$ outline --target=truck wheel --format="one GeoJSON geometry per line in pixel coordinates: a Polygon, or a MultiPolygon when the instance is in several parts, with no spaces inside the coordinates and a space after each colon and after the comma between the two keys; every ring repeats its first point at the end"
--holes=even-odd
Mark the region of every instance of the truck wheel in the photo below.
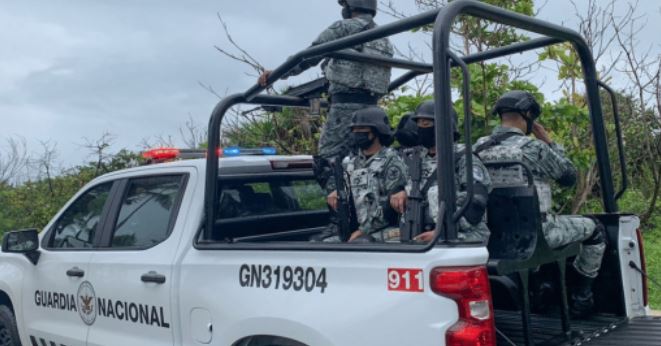
{"type": "Polygon", "coordinates": [[[13,312],[6,306],[2,305],[0,308],[0,346],[19,346],[21,345],[19,337],[15,318],[13,312]]]}

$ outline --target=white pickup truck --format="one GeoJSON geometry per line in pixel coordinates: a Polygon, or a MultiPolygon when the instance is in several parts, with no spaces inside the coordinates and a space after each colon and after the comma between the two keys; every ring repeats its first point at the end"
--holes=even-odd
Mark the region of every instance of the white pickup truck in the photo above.
{"type": "MultiPolygon", "coordinates": [[[[569,345],[661,345],[661,320],[647,316],[648,304],[642,239],[637,216],[619,213],[616,202],[626,188],[626,170],[616,106],[614,111],[621,189],[616,193],[599,87],[615,94],[598,80],[591,52],[585,40],[573,30],[471,0],[454,0],[443,7],[313,47],[297,53],[271,73],[265,84],[222,99],[213,111],[210,121],[206,160],[184,160],[116,172],[96,179],[79,192],[39,234],[36,229],[6,233],[0,256],[0,346],[143,345],[294,346],[414,345],[418,346],[569,345]],[[322,99],[327,83],[313,81],[284,95],[270,95],[262,92],[297,67],[308,68],[321,57],[348,60],[409,70],[391,82],[389,90],[396,90],[417,76],[433,73],[439,196],[439,210],[434,241],[422,245],[405,237],[394,243],[330,243],[315,240],[327,229],[329,214],[309,156],[218,156],[222,121],[229,108],[241,104],[258,105],[273,113],[284,107],[306,108],[315,112],[328,105],[322,99]],[[471,139],[470,64],[569,41],[581,60],[604,214],[595,215],[605,226],[609,244],[594,288],[595,311],[588,319],[570,320],[566,301],[574,281],[565,271],[580,244],[551,250],[543,237],[537,195],[530,173],[527,185],[493,188],[486,214],[491,235],[488,245],[458,241],[456,229],[462,208],[456,212],[453,130],[449,116],[454,94],[451,66],[463,69],[464,139],[471,139]],[[541,37],[461,57],[449,49],[452,24],[460,14],[476,17],[536,33],[541,37]],[[433,28],[433,64],[376,56],[352,49],[367,42],[423,27],[433,28]]],[[[151,153],[155,159],[178,156],[176,151],[162,150],[151,153]]],[[[466,201],[472,197],[469,177],[466,201]]],[[[240,154],[235,148],[224,153],[240,154]]]]}
{"type": "MultiPolygon", "coordinates": [[[[496,325],[500,334],[498,344],[508,345],[521,343],[521,325],[516,308],[494,311],[492,306],[507,305],[511,292],[491,290],[487,271],[488,251],[484,246],[435,246],[425,252],[387,251],[337,251],[317,249],[309,239],[325,229],[327,217],[323,194],[313,175],[310,156],[241,156],[220,159],[219,181],[220,203],[217,225],[232,242],[223,240],[201,242],[205,160],[188,160],[148,166],[113,173],[94,180],[69,201],[38,237],[35,229],[6,234],[0,259],[0,346],[31,345],[203,345],[244,346],[417,345],[496,345],[496,325]]],[[[574,338],[601,340],[653,322],[658,334],[661,321],[638,318],[646,315],[645,289],[640,274],[629,267],[630,261],[642,266],[636,216],[609,218],[609,254],[596,287],[598,313],[591,321],[573,321],[574,338]]],[[[534,339],[548,339],[562,332],[557,315],[532,315],[534,339]]],[[[632,343],[632,335],[627,336],[630,345],[648,345],[661,343],[632,343]]]]}

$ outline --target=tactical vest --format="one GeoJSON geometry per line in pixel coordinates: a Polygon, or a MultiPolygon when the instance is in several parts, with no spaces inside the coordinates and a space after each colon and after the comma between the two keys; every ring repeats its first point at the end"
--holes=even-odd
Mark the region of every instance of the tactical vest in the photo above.
{"type": "MultiPolygon", "coordinates": [[[[347,88],[364,90],[376,95],[382,95],[387,94],[391,76],[391,69],[387,67],[379,66],[373,64],[357,62],[339,59],[330,59],[323,67],[326,78],[333,84],[341,85],[347,88]]],[[[384,38],[363,44],[351,49],[361,53],[391,57],[395,54],[392,44],[388,40],[384,38]]],[[[361,32],[375,27],[374,21],[361,18],[353,18],[364,24],[361,32]]]]}
{"type": "MultiPolygon", "coordinates": [[[[487,168],[489,172],[493,188],[519,186],[527,184],[527,174],[523,167],[516,165],[505,167],[490,167],[490,163],[509,161],[525,162],[522,148],[533,140],[527,136],[519,135],[515,135],[505,140],[500,144],[492,146],[478,152],[478,155],[487,168]]],[[[541,213],[549,213],[552,209],[552,197],[550,181],[534,175],[534,182],[538,195],[541,213]]],[[[487,141],[489,138],[478,141],[477,146],[487,141]]]]}
{"type": "Polygon", "coordinates": [[[371,222],[374,229],[369,231],[373,232],[389,225],[384,216],[384,211],[379,202],[386,194],[381,185],[385,172],[393,157],[397,155],[391,148],[384,148],[381,152],[377,153],[375,157],[371,158],[369,162],[366,166],[360,165],[356,165],[356,156],[350,156],[344,159],[344,167],[349,179],[347,182],[351,189],[355,205],[358,222],[362,229],[366,223],[371,222]]]}

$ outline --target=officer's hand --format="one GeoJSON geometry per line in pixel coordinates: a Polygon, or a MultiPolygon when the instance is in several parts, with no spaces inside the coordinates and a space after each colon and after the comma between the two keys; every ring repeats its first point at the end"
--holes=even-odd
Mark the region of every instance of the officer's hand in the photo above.
{"type": "Polygon", "coordinates": [[[338,200],[337,191],[333,191],[332,193],[327,196],[327,202],[330,207],[335,210],[337,210],[338,206],[338,200]]]}
{"type": "Polygon", "coordinates": [[[548,144],[552,144],[552,140],[550,136],[546,130],[542,125],[537,122],[534,122],[533,127],[533,133],[536,138],[548,144]]]}
{"type": "Polygon", "coordinates": [[[364,234],[361,230],[357,230],[352,233],[350,237],[349,242],[353,241],[360,237],[364,235],[364,234]]]}
{"type": "Polygon", "coordinates": [[[432,241],[434,238],[435,234],[435,230],[431,230],[433,231],[428,231],[421,234],[414,238],[415,241],[423,242],[427,243],[432,241]]]}
{"type": "Polygon", "coordinates": [[[405,190],[402,191],[395,194],[391,195],[390,200],[390,204],[393,209],[400,214],[402,214],[405,212],[407,199],[407,195],[405,190]]]}
{"type": "Polygon", "coordinates": [[[260,76],[258,79],[258,84],[263,87],[266,87],[267,85],[268,79],[270,76],[272,72],[271,70],[264,70],[264,71],[260,76]]]}

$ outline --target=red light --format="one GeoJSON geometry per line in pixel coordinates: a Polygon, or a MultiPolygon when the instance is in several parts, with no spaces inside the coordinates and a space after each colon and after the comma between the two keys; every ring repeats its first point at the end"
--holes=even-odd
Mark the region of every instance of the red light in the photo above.
{"type": "Polygon", "coordinates": [[[430,275],[430,285],[433,292],[452,299],[458,304],[460,320],[446,332],[446,345],[453,346],[492,346],[496,344],[495,328],[491,293],[487,271],[484,266],[478,267],[467,267],[437,268],[433,269],[430,275]]]}
{"type": "Polygon", "coordinates": [[[149,150],[142,154],[143,158],[150,160],[160,161],[165,160],[175,159],[175,158],[179,157],[180,151],[175,148],[159,148],[155,149],[149,150]]]}
{"type": "MultiPolygon", "coordinates": [[[[641,270],[645,273],[647,273],[646,262],[644,252],[644,244],[641,230],[639,229],[636,231],[638,243],[640,256],[641,266],[641,270]]],[[[642,283],[643,289],[643,302],[644,302],[643,306],[649,306],[648,287],[648,282],[647,277],[641,274],[642,283]]]]}

